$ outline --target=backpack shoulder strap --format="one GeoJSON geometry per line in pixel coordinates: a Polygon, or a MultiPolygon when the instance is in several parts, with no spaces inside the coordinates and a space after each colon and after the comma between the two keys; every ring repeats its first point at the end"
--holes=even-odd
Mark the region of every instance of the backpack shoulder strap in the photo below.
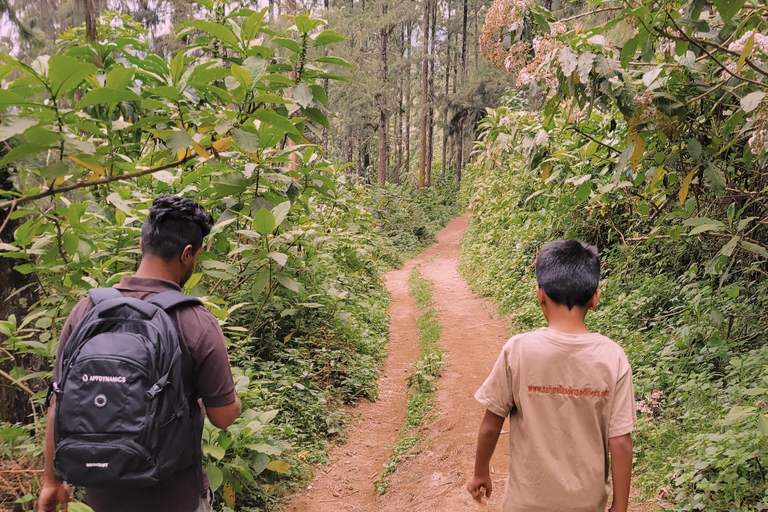
{"type": "Polygon", "coordinates": [[[160,293],[152,297],[146,301],[166,311],[166,312],[176,307],[183,305],[202,305],[202,302],[198,298],[187,295],[179,291],[172,290],[160,293]]]}
{"type": "Polygon", "coordinates": [[[118,290],[110,287],[111,288],[94,288],[89,290],[88,293],[91,299],[96,306],[102,302],[112,299],[121,298],[123,297],[122,293],[118,290]]]}

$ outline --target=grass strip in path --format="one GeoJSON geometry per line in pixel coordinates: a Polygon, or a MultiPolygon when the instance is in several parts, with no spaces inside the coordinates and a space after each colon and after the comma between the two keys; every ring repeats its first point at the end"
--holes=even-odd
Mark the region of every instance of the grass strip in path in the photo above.
{"type": "Polygon", "coordinates": [[[431,282],[423,277],[416,266],[409,276],[408,281],[410,292],[420,310],[424,310],[417,322],[419,330],[419,358],[412,373],[408,378],[408,387],[411,391],[407,401],[405,424],[395,445],[389,461],[385,465],[386,470],[382,476],[373,483],[378,493],[385,493],[389,484],[389,476],[394,473],[407,455],[417,452],[419,442],[422,436],[422,427],[434,419],[433,409],[437,390],[435,382],[441,371],[444,364],[442,350],[438,344],[443,328],[436,310],[433,306],[431,282]]]}

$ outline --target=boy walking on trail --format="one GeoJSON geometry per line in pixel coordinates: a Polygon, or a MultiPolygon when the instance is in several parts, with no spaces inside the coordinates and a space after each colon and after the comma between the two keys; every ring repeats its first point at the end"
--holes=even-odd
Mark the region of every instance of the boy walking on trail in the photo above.
{"type": "Polygon", "coordinates": [[[505,345],[490,375],[474,396],[487,409],[479,430],[474,475],[466,487],[474,498],[490,497],[493,487],[489,464],[505,419],[509,415],[509,474],[503,505],[503,512],[604,512],[609,494],[609,451],[613,486],[612,512],[627,512],[632,464],[632,431],[636,421],[631,369],[622,348],[607,337],[587,331],[584,322],[587,312],[595,307],[599,299],[600,259],[596,248],[575,240],[559,240],[542,247],[536,263],[537,297],[549,326],[512,337],[505,345]]]}
{"type": "Polygon", "coordinates": [[[142,260],[135,276],[124,277],[113,288],[94,290],[74,307],[62,330],[53,378],[56,403],[48,411],[43,484],[38,503],[38,512],[54,512],[60,503],[66,512],[69,495],[68,487],[57,474],[75,475],[89,482],[115,468],[116,481],[104,486],[80,484],[86,488],[86,502],[97,512],[209,512],[211,508],[209,485],[201,465],[202,414],[198,399],[212,424],[224,430],[240,415],[241,405],[235,390],[223,334],[215,317],[197,299],[182,295],[181,290],[194,271],[205,238],[209,233],[214,221],[194,200],[167,195],[156,197],[141,231],[142,260]],[[169,461],[162,469],[163,479],[155,476],[153,463],[160,464],[149,452],[139,463],[147,465],[147,473],[136,473],[136,459],[128,459],[129,448],[135,454],[139,445],[126,437],[167,416],[172,418],[147,434],[169,461]],[[154,346],[126,325],[145,325],[151,339],[159,324],[172,334],[153,338],[160,341],[154,346]],[[158,381],[145,377],[163,361],[172,360],[170,368],[158,381]],[[135,348],[153,363],[139,367],[134,362],[135,348]],[[168,407],[167,395],[182,404],[178,409],[168,407]],[[126,473],[137,479],[132,487],[124,478],[126,473]],[[160,349],[172,344],[172,354],[160,349]],[[146,382],[152,388],[139,394],[146,382]],[[62,356],[70,361],[64,368],[62,356]],[[73,438],[79,443],[75,454],[73,438]],[[93,446],[91,453],[82,454],[93,446]]]}

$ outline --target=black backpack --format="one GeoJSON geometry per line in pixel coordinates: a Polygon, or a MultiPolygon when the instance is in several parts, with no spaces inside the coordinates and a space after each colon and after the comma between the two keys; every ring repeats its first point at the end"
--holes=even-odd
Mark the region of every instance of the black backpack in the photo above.
{"type": "Polygon", "coordinates": [[[177,291],[162,292],[145,301],[124,296],[113,287],[88,291],[95,307],[82,318],[67,341],[58,364],[58,379],[52,385],[56,397],[54,470],[57,478],[77,486],[115,488],[139,488],[151,486],[166,480],[176,471],[197,462],[201,475],[201,413],[197,402],[186,399],[181,376],[181,349],[177,330],[167,311],[182,305],[201,304],[199,300],[177,291]]]}

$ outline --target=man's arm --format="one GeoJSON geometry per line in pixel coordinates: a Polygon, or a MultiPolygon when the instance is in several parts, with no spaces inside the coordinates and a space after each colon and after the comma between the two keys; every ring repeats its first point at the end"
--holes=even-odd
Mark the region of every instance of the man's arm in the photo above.
{"type": "Polygon", "coordinates": [[[212,424],[221,429],[226,429],[235,421],[240,414],[242,406],[239,397],[235,397],[235,401],[228,405],[217,407],[206,407],[206,414],[212,424]]]}
{"type": "Polygon", "coordinates": [[[631,434],[626,434],[621,436],[609,438],[609,447],[611,459],[611,468],[613,484],[613,502],[610,509],[613,512],[627,512],[632,468],[633,454],[633,446],[631,434]]]}
{"type": "Polygon", "coordinates": [[[492,491],[492,482],[489,465],[499,437],[505,418],[497,415],[486,409],[485,415],[481,423],[478,436],[474,475],[467,485],[467,489],[474,499],[480,501],[483,495],[483,487],[485,490],[485,497],[490,498],[492,491]]]}
{"type": "Polygon", "coordinates": [[[62,504],[62,511],[66,512],[69,498],[68,486],[57,479],[54,473],[53,465],[54,451],[54,430],[55,408],[53,403],[54,397],[49,408],[46,424],[45,439],[45,457],[43,479],[43,484],[38,502],[38,512],[55,512],[58,504],[62,504]]]}

